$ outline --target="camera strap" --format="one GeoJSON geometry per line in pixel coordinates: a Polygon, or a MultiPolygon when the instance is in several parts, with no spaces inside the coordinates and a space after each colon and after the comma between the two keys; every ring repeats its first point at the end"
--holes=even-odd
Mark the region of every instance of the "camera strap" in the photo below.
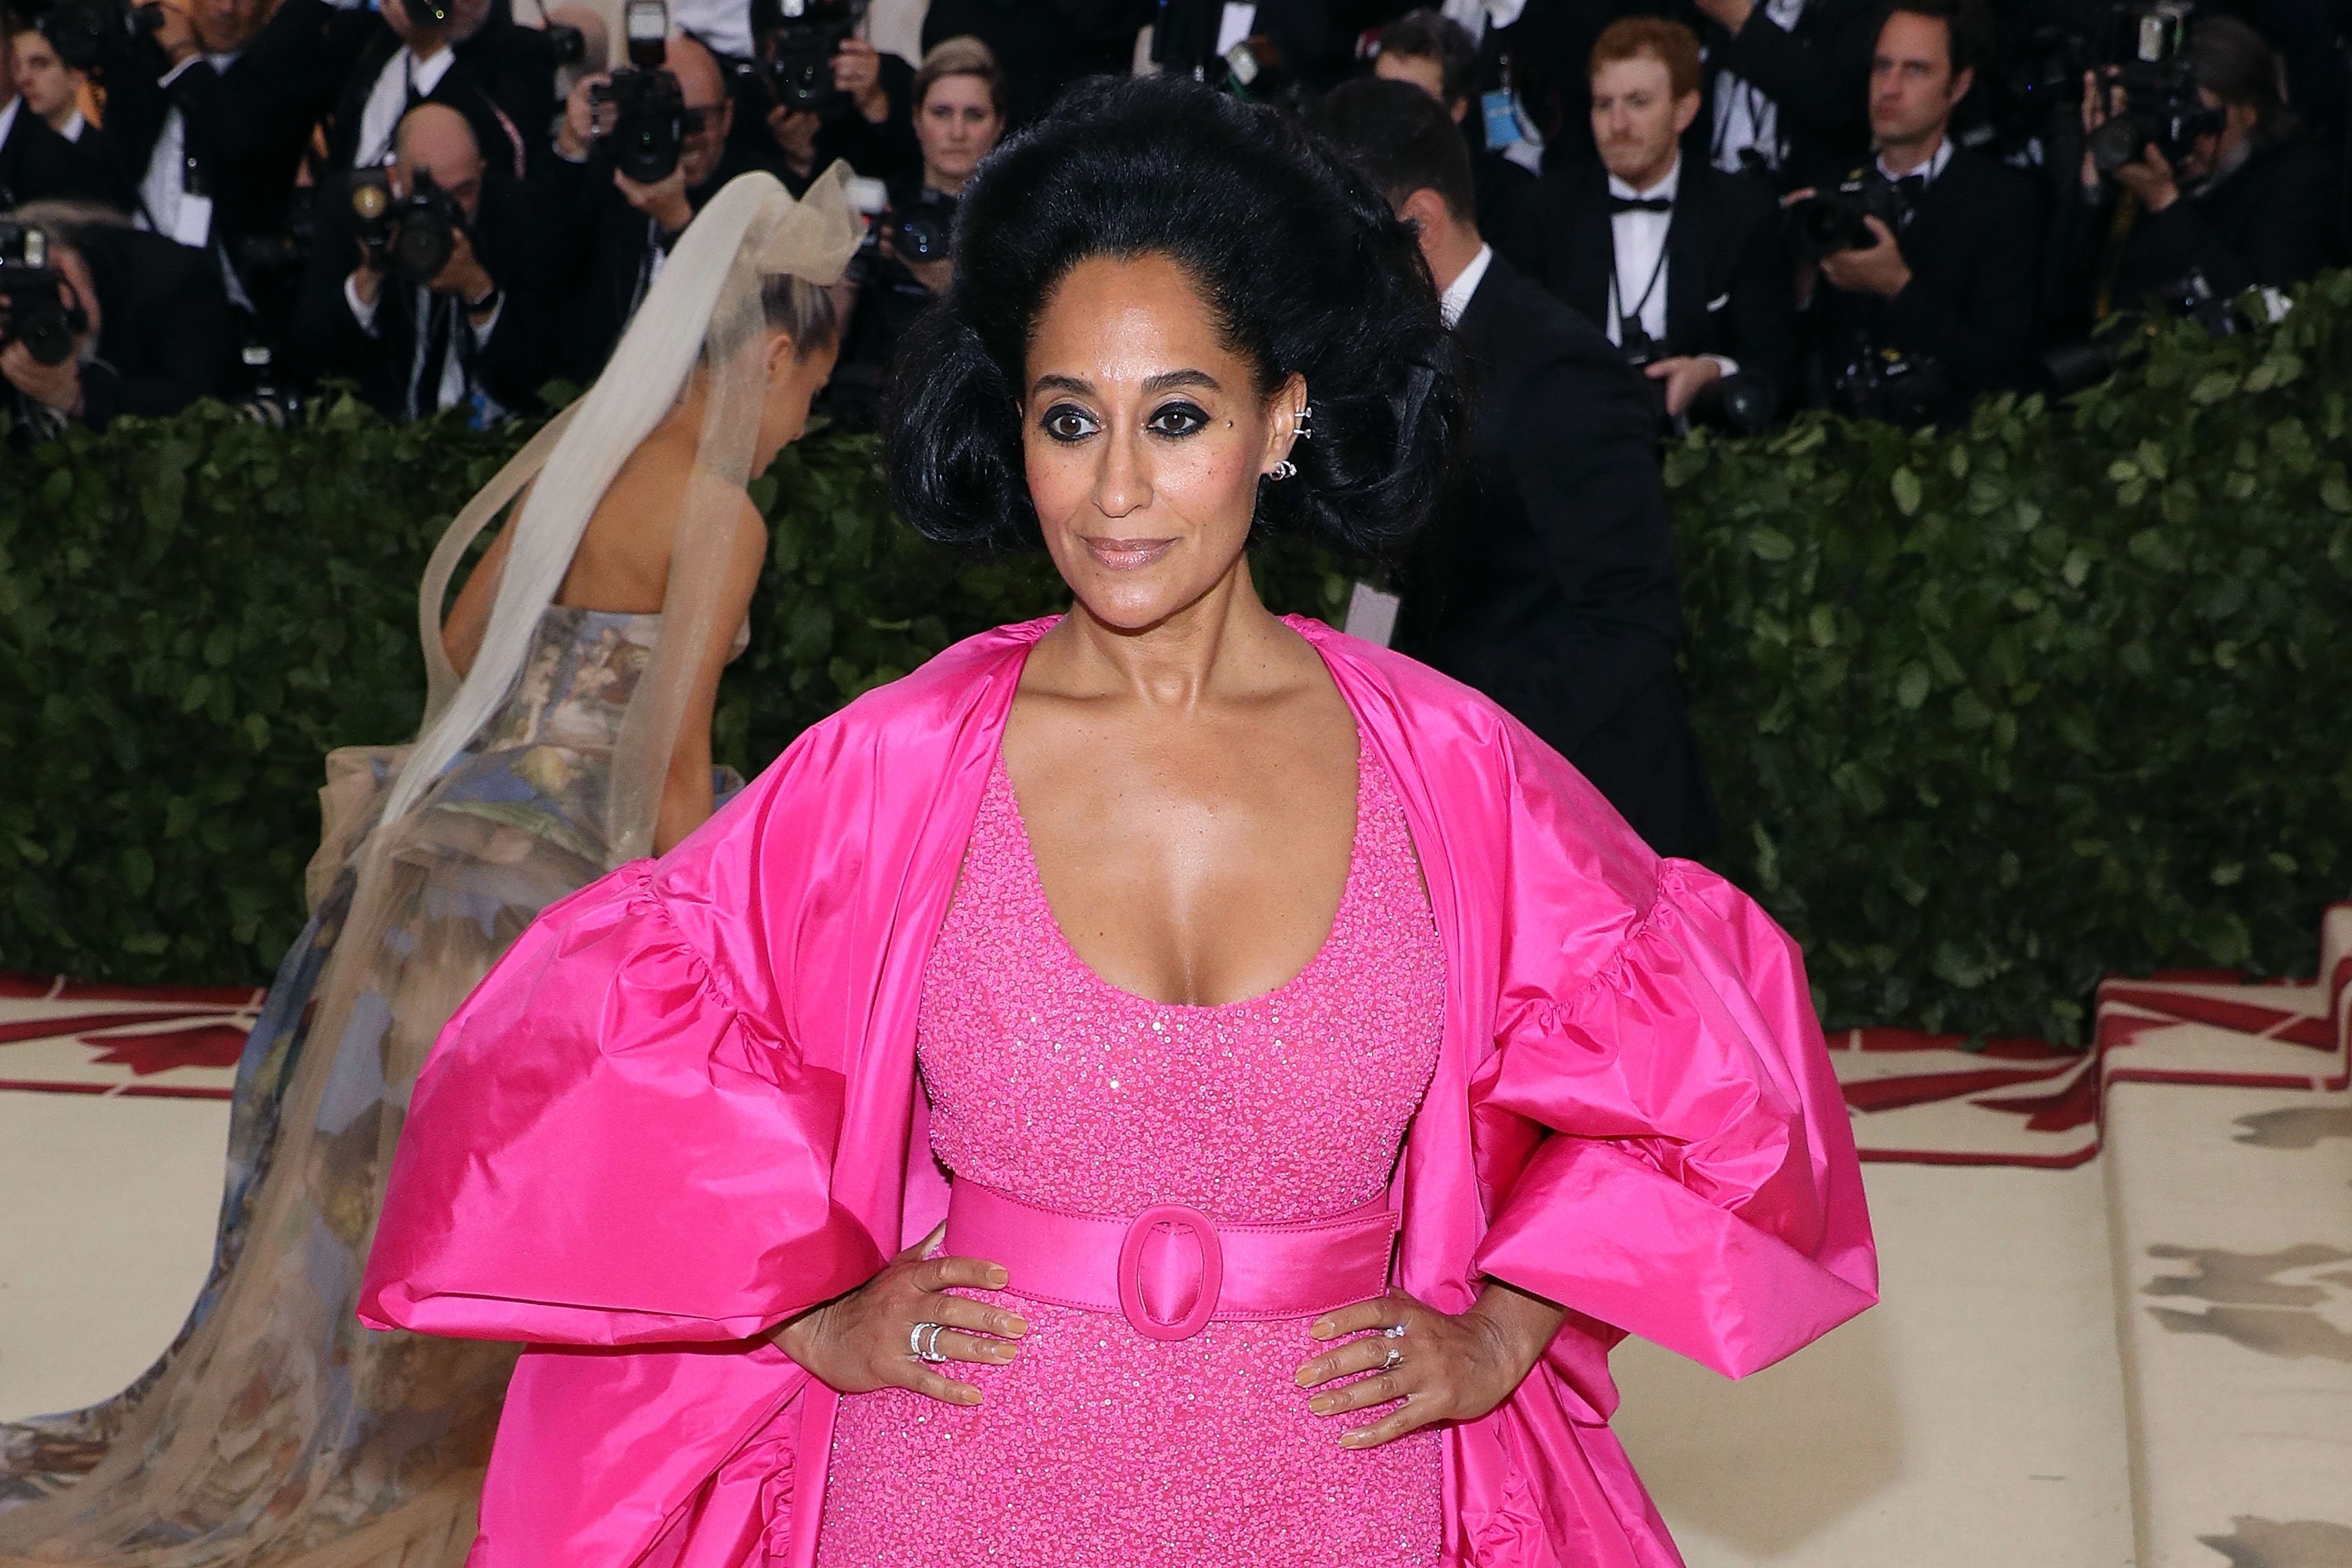
{"type": "Polygon", "coordinates": [[[1667,234],[1661,238],[1656,262],[1639,299],[1635,302],[1630,316],[1622,307],[1619,258],[1616,251],[1613,216],[1609,225],[1611,247],[1610,306],[1612,317],[1618,322],[1621,340],[1631,330],[1647,333],[1642,322],[1642,314],[1662,281],[1669,256],[1672,220],[1670,216],[1667,234]]]}

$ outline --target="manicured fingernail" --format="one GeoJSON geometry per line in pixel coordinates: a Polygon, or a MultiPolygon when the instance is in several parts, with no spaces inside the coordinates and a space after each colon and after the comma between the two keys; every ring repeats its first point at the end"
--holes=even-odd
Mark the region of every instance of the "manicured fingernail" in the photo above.
{"type": "Polygon", "coordinates": [[[965,1384],[959,1397],[961,1402],[968,1405],[978,1405],[982,1400],[981,1390],[965,1384]]]}
{"type": "Polygon", "coordinates": [[[1360,1429],[1354,1429],[1342,1434],[1339,1439],[1340,1446],[1350,1447],[1361,1447],[1364,1441],[1360,1429]]]}
{"type": "Polygon", "coordinates": [[[1312,1374],[1311,1366],[1301,1366],[1295,1374],[1295,1380],[1300,1387],[1312,1386],[1316,1380],[1312,1374]]]}
{"type": "Polygon", "coordinates": [[[988,1270],[987,1277],[990,1287],[995,1289],[1002,1289],[1009,1283],[1009,1273],[1003,1267],[992,1265],[988,1270]]]}
{"type": "Polygon", "coordinates": [[[1311,1335],[1318,1339],[1326,1339],[1331,1336],[1333,1330],[1333,1323],[1328,1319],[1317,1321],[1310,1329],[1311,1335]]]}
{"type": "Polygon", "coordinates": [[[1017,1352],[1012,1345],[999,1345],[992,1347],[992,1354],[994,1360],[1001,1363],[1010,1363],[1014,1359],[1017,1352]]]}
{"type": "Polygon", "coordinates": [[[1319,1416],[1329,1414],[1335,1402],[1330,1395],[1319,1395],[1309,1401],[1310,1413],[1319,1416]]]}
{"type": "Polygon", "coordinates": [[[1024,1320],[1016,1316],[1008,1316],[1002,1319],[999,1331],[1006,1337],[1014,1338],[1022,1337],[1028,1331],[1029,1326],[1024,1320]]]}

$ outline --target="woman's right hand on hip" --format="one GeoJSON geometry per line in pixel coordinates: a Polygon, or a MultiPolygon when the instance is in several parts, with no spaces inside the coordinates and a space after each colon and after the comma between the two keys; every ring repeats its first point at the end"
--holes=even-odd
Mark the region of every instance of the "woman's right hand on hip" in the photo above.
{"type": "Polygon", "coordinates": [[[860,1394],[895,1385],[961,1406],[982,1403],[978,1387],[943,1375],[916,1353],[918,1344],[954,1362],[1002,1364],[1015,1359],[1017,1340],[1028,1331],[1026,1320],[986,1303],[946,1293],[951,1288],[1002,1290],[1010,1279],[1005,1268],[982,1258],[924,1256],[943,1238],[944,1225],[920,1242],[903,1250],[866,1285],[790,1320],[771,1336],[779,1348],[829,1387],[841,1394],[860,1394]],[[941,1325],[940,1331],[918,1331],[924,1324],[941,1325]]]}

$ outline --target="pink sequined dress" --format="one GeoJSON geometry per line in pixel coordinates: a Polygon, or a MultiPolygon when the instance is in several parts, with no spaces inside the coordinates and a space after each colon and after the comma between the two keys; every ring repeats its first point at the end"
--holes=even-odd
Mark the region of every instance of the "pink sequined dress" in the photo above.
{"type": "MultiPolygon", "coordinates": [[[[1439,1050],[1444,963],[1394,784],[1370,750],[1361,751],[1351,868],[1328,942],[1297,977],[1263,996],[1215,1006],[1165,1005],[1112,987],[1080,961],[1053,920],[1003,759],[994,763],[952,905],[925,973],[917,1049],[932,1108],[931,1147],[950,1172],[1040,1205],[1118,1216],[1176,1202],[1231,1223],[1310,1219],[1349,1210],[1382,1194],[1439,1050]]],[[[943,1366],[984,1390],[981,1407],[955,1408],[894,1388],[842,1402],[817,1558],[821,1568],[909,1568],[982,1563],[1011,1568],[1418,1566],[1437,1563],[1443,1521],[1437,1433],[1428,1428],[1370,1451],[1340,1448],[1339,1431],[1384,1413],[1312,1416],[1293,1373],[1318,1348],[1304,1321],[1218,1321],[1175,1343],[1147,1340],[1122,1319],[996,1295],[1032,1325],[1014,1364],[943,1366]]]]}

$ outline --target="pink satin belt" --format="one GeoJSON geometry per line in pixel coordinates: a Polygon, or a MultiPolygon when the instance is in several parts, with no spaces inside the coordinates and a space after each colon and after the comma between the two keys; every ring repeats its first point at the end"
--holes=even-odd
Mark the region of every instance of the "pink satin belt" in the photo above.
{"type": "Polygon", "coordinates": [[[1139,1333],[1160,1342],[1186,1340],[1214,1321],[1276,1321],[1309,1317],[1383,1293],[1396,1221],[1384,1197],[1341,1215],[1298,1223],[1220,1224],[1195,1208],[1160,1204],[1129,1219],[1059,1210],[1033,1205],[965,1180],[952,1184],[945,1239],[947,1254],[987,1259],[1006,1268],[1013,1294],[1087,1311],[1122,1314],[1139,1333]]]}

